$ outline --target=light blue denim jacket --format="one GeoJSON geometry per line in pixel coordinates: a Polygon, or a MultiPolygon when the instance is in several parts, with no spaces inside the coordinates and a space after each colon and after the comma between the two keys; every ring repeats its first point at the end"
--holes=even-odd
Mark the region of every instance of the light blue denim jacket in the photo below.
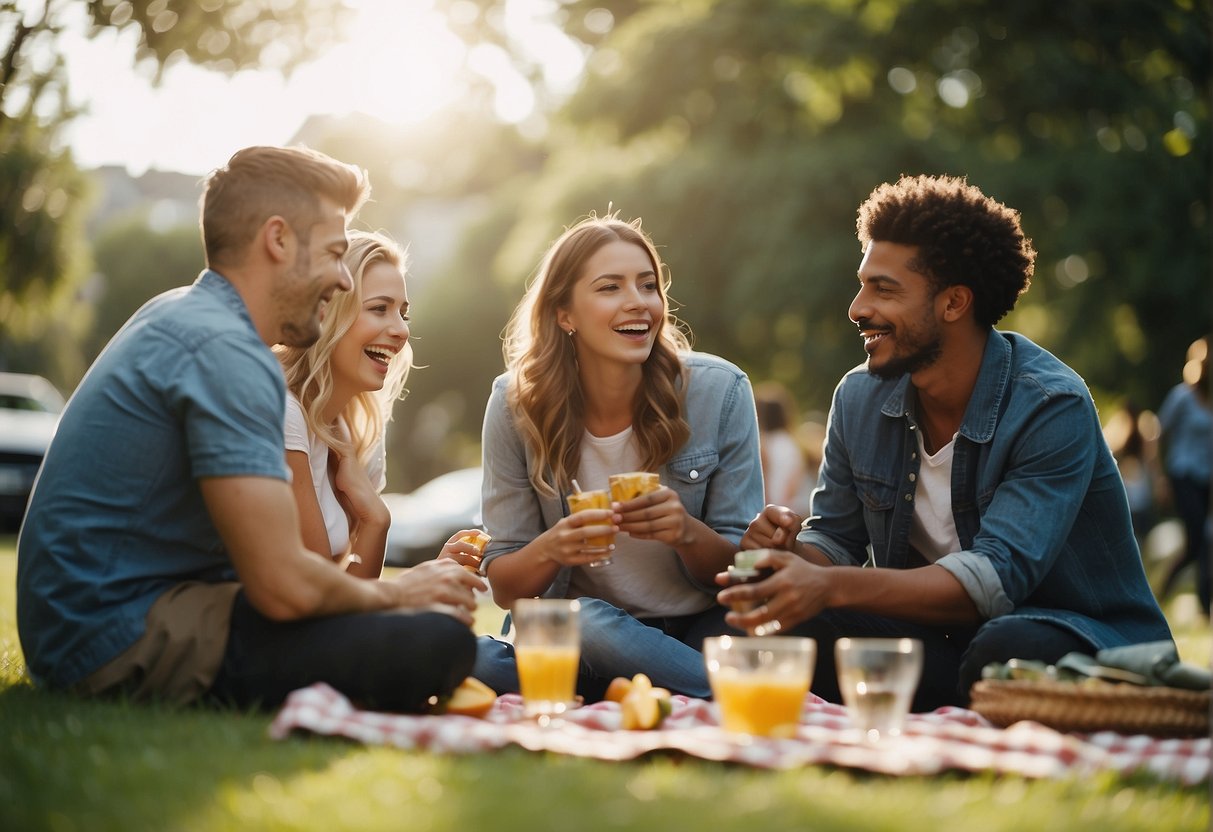
{"type": "MultiPolygon", "coordinates": [[[[751,520],[762,510],[764,497],[755,406],[750,381],[738,367],[718,357],[702,353],[688,353],[682,359],[689,372],[684,401],[684,416],[690,425],[691,437],[659,471],[661,482],[677,492],[687,512],[738,545],[751,520]]],[[[495,379],[483,424],[482,444],[483,464],[482,507],[485,526],[493,539],[485,551],[484,568],[496,557],[521,549],[569,513],[564,495],[549,497],[536,493],[528,478],[534,461],[514,423],[506,400],[507,374],[495,379]]],[[[551,597],[565,597],[572,571],[564,567],[544,595],[551,597]]],[[[701,584],[684,571],[689,582],[712,596],[719,588],[701,584]]]]}
{"type": "MultiPolygon", "coordinates": [[[[1096,649],[1171,638],[1170,631],[1146,581],[1122,481],[1103,436],[1094,404],[1082,379],[1055,357],[1019,334],[991,330],[978,378],[955,442],[952,479],[953,515],[962,550],[936,561],[963,585],[983,617],[1016,615],[1060,625],[1089,640],[1096,649]]],[[[870,555],[876,567],[907,568],[924,563],[910,547],[909,538],[920,459],[916,434],[916,396],[908,376],[883,381],[860,367],[847,374],[836,388],[830,414],[824,459],[809,516],[797,540],[816,546],[837,564],[862,565],[870,555]]]]}

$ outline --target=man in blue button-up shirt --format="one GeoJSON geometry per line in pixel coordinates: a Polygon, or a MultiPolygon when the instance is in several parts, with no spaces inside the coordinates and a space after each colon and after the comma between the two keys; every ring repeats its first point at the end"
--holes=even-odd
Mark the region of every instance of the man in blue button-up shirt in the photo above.
{"type": "Polygon", "coordinates": [[[318,338],[320,315],[334,293],[352,288],[342,257],[347,248],[346,223],[367,195],[363,172],[304,149],[257,147],[242,150],[209,178],[203,198],[202,227],[208,269],[191,285],[151,299],[114,337],[74,392],[41,469],[18,542],[17,621],[23,650],[36,683],[85,695],[115,694],[185,703],[206,697],[243,706],[277,704],[293,689],[322,680],[363,703],[403,710],[424,708],[429,697],[447,693],[468,673],[475,655],[470,612],[483,582],[451,561],[419,567],[392,581],[359,581],[303,546],[284,452],[285,379],[269,344],[309,345],[318,338]],[[388,611],[438,603],[450,613],[394,614],[388,611]]]}
{"type": "Polygon", "coordinates": [[[834,393],[819,484],[806,520],[785,507],[767,506],[746,531],[743,547],[778,549],[765,557],[777,573],[763,583],[723,590],[718,599],[766,598],[755,613],[729,615],[732,624],[817,638],[818,663],[813,690],[838,702],[832,643],[842,636],[914,637],[924,641],[925,665],[914,708],[967,703],[969,689],[986,664],[1020,657],[1053,662],[1069,651],[1093,652],[1111,646],[1170,638],[1170,631],[1145,579],[1122,482],[1104,439],[1094,404],[1082,379],[1062,362],[1021,335],[993,329],[1029,284],[1036,253],[1020,228],[1019,215],[958,178],[905,177],[876,189],[859,211],[858,235],[865,252],[858,273],[860,288],[849,309],[868,354],[867,363],[845,375],[834,393]]]}

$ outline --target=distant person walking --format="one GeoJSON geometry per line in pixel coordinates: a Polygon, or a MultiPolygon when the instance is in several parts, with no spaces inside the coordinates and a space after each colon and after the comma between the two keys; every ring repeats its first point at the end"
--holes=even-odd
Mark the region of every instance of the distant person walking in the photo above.
{"type": "Polygon", "coordinates": [[[1209,544],[1210,478],[1213,465],[1213,414],[1210,407],[1207,370],[1210,338],[1206,336],[1190,344],[1183,370],[1183,381],[1171,389],[1159,410],[1165,470],[1170,484],[1174,506],[1184,527],[1186,539],[1183,555],[1171,568],[1161,588],[1160,597],[1165,599],[1173,590],[1182,570],[1195,563],[1197,596],[1206,618],[1210,613],[1210,581],[1209,544]]]}
{"type": "Polygon", "coordinates": [[[1157,506],[1166,489],[1158,457],[1158,421],[1154,414],[1141,410],[1133,401],[1126,401],[1109,417],[1103,432],[1121,475],[1129,505],[1134,532],[1140,547],[1157,520],[1157,506]]]}

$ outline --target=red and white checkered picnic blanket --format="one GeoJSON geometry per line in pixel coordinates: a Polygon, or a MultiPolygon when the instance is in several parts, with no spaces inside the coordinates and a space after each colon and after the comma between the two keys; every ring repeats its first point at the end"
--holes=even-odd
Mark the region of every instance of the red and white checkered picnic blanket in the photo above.
{"type": "Polygon", "coordinates": [[[1032,777],[1065,777],[1112,770],[1123,774],[1144,770],[1164,780],[1190,785],[1210,779],[1211,739],[1163,739],[1112,733],[1064,734],[1033,722],[1021,722],[1002,730],[972,711],[948,706],[926,714],[910,714],[902,735],[870,745],[850,726],[845,708],[808,694],[795,738],[756,739],[723,732],[713,702],[674,695],[673,710],[657,731],[622,731],[619,705],[603,701],[569,712],[560,725],[544,727],[523,717],[522,700],[517,694],[500,696],[485,719],[455,715],[419,716],[358,710],[347,698],[322,682],[292,693],[270,726],[270,736],[281,740],[295,731],[348,738],[362,743],[455,754],[492,750],[513,744],[529,749],[607,760],[631,759],[652,751],[672,750],[705,759],[777,769],[826,764],[890,774],[927,775],[947,770],[994,771],[1032,777]]]}

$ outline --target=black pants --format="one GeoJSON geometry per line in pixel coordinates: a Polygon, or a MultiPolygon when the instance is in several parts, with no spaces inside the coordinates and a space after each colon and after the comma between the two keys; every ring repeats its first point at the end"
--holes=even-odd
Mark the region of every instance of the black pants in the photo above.
{"type": "Polygon", "coordinates": [[[817,643],[817,661],[811,689],[817,695],[837,704],[842,701],[835,667],[834,644],[841,637],[915,638],[923,642],[923,673],[911,707],[913,712],[926,712],[945,705],[968,706],[970,686],[980,679],[982,668],[989,662],[1005,662],[1012,658],[1031,659],[1053,663],[1069,652],[1094,653],[1093,648],[1086,640],[1061,627],[1046,622],[1010,616],[990,620],[978,628],[957,627],[951,628],[933,627],[875,615],[829,610],[783,634],[813,637],[817,643]]]}
{"type": "Polygon", "coordinates": [[[363,708],[404,712],[423,712],[431,696],[449,694],[470,672],[476,652],[475,637],[468,627],[447,615],[434,612],[384,612],[342,615],[289,622],[275,622],[256,612],[242,592],[237,595],[231,619],[231,630],[221,669],[208,695],[212,700],[239,707],[277,707],[291,691],[318,682],[325,682],[363,708]]]}
{"type": "Polygon", "coordinates": [[[1185,477],[1177,477],[1170,480],[1175,507],[1183,524],[1185,533],[1185,547],[1182,557],[1170,568],[1159,596],[1164,599],[1170,595],[1182,570],[1191,563],[1196,565],[1195,583],[1199,602],[1206,617],[1210,614],[1211,576],[1209,550],[1206,526],[1210,509],[1210,484],[1185,477]]]}

